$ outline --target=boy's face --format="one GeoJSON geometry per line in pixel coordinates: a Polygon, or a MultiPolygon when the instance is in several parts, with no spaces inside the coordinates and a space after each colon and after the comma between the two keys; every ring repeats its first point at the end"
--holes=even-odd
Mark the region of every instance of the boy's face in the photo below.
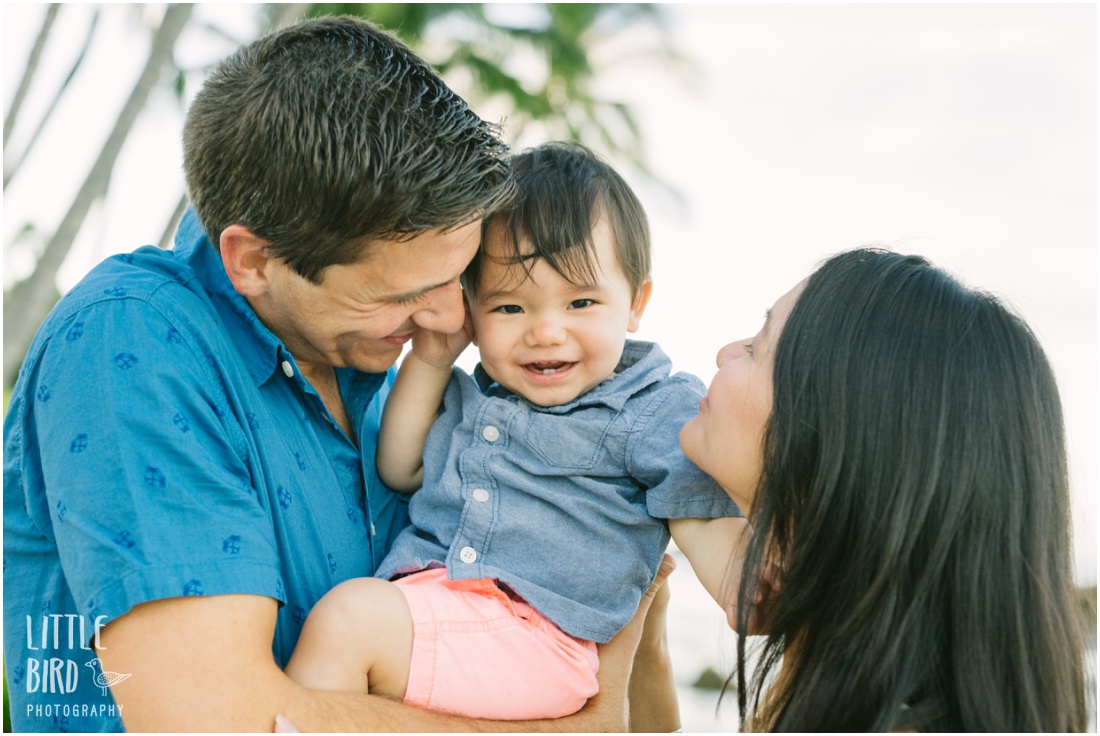
{"type": "Polygon", "coordinates": [[[537,406],[565,405],[612,376],[624,348],[626,332],[636,332],[652,286],[648,281],[633,299],[630,286],[617,260],[612,232],[605,218],[601,218],[592,234],[598,263],[595,283],[574,286],[541,259],[528,264],[532,275],[529,279],[522,265],[505,265],[496,261],[513,253],[508,232],[496,223],[488,229],[483,245],[485,254],[476,298],[471,299],[471,317],[483,367],[495,381],[537,406]]]}

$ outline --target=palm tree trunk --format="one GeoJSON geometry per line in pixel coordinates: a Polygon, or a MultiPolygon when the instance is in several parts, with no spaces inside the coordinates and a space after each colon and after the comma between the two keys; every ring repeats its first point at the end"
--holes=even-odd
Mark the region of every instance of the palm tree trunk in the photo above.
{"type": "Polygon", "coordinates": [[[168,6],[161,26],[154,37],[146,64],[100,154],[54,235],[47,244],[30,278],[14,286],[5,300],[4,319],[4,372],[5,386],[13,383],[25,352],[42,318],[49,309],[55,287],[56,276],[93,202],[103,194],[120,151],[131,128],[157,81],[163,66],[170,60],[175,42],[190,18],[192,4],[173,4],[168,6]]]}
{"type": "MultiPolygon", "coordinates": [[[[23,147],[18,158],[13,164],[9,164],[5,155],[3,179],[3,189],[6,190],[10,181],[23,164],[51,117],[65,91],[81,66],[93,39],[99,18],[99,10],[94,13],[87,31],[84,42],[68,74],[56,92],[50,104],[43,115],[34,132],[23,147]]],[[[7,143],[7,138],[5,138],[5,150],[7,143]]]]}
{"type": "MultiPolygon", "coordinates": [[[[266,31],[273,31],[298,21],[304,17],[310,9],[312,3],[283,3],[275,5],[271,22],[266,31]]],[[[170,217],[158,242],[159,247],[165,249],[172,245],[174,235],[180,221],[189,203],[188,195],[186,192],[181,195],[176,208],[170,217]]],[[[210,30],[218,31],[217,27],[210,30]]]]}
{"type": "Polygon", "coordinates": [[[21,80],[4,121],[3,133],[4,139],[3,146],[5,151],[17,117],[39,63],[46,42],[60,7],[60,3],[52,3],[48,8],[41,28],[31,52],[21,80]]]}

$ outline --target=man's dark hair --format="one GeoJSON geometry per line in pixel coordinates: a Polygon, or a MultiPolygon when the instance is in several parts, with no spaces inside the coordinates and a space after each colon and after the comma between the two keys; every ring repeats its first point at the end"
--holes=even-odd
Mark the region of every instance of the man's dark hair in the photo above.
{"type": "MultiPolygon", "coordinates": [[[[571,283],[592,282],[598,270],[592,234],[601,216],[608,218],[614,239],[618,261],[635,296],[651,275],[650,240],[648,223],[643,207],[625,180],[610,166],[584,146],[575,143],[553,142],[529,149],[511,158],[516,193],[511,202],[485,220],[483,233],[491,227],[503,227],[510,237],[514,252],[506,261],[526,265],[538,259],[543,260],[571,283]],[[528,240],[533,250],[522,253],[521,242],[528,240]]],[[[478,289],[483,253],[479,252],[464,274],[464,287],[474,293],[478,289]]]]}
{"type": "Polygon", "coordinates": [[[184,128],[184,165],[189,192],[202,223],[216,247],[223,229],[237,223],[270,243],[269,251],[307,279],[319,283],[326,266],[360,261],[365,238],[406,239],[431,229],[459,227],[489,213],[511,194],[507,150],[493,126],[480,119],[434,70],[397,39],[360,19],[327,17],[306,21],[273,33],[240,49],[216,67],[191,105],[184,128]]]}

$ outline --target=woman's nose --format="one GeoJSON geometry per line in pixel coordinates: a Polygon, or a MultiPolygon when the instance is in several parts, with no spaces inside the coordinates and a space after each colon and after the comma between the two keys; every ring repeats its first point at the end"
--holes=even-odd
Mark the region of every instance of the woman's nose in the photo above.
{"type": "Polygon", "coordinates": [[[717,367],[720,368],[727,362],[745,354],[744,341],[730,343],[721,348],[718,352],[716,358],[717,367]]]}

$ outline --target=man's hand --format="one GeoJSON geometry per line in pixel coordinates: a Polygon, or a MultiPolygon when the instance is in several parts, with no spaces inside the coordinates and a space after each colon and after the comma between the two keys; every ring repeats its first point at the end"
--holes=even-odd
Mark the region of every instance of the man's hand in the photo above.
{"type": "Polygon", "coordinates": [[[599,646],[600,669],[598,675],[599,691],[578,714],[558,720],[564,730],[606,732],[622,732],[627,730],[628,721],[627,708],[628,687],[635,657],[645,629],[647,617],[675,564],[667,554],[655,581],[643,596],[635,616],[610,642],[599,646]]]}
{"type": "MultiPolygon", "coordinates": [[[[772,563],[765,563],[761,579],[751,595],[751,609],[749,613],[747,636],[766,635],[770,628],[770,621],[773,608],[781,591],[782,583],[782,570],[779,565],[772,563]]],[[[726,611],[728,624],[735,632],[738,628],[738,598],[740,586],[740,576],[731,593],[726,611]]]]}

